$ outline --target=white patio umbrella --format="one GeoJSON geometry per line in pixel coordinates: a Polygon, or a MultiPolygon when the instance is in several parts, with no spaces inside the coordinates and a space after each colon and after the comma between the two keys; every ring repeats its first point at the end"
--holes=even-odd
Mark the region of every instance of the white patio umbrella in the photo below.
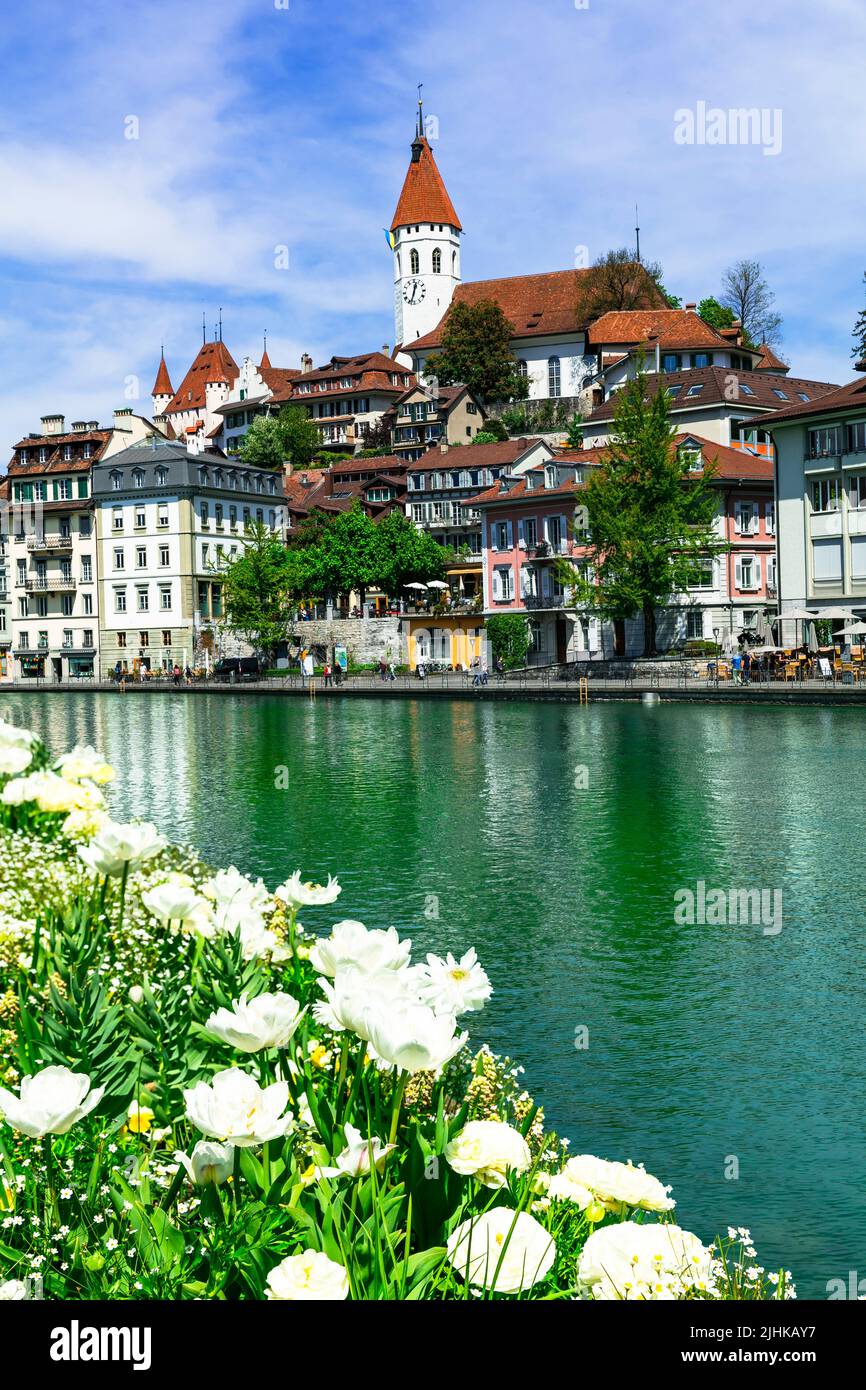
{"type": "Polygon", "coordinates": [[[851,624],[842,630],[842,635],[854,635],[858,636],[866,634],[866,623],[859,621],[851,624]]]}
{"type": "MultiPolygon", "coordinates": [[[[799,646],[799,623],[811,621],[817,616],[815,612],[802,607],[788,610],[779,613],[777,621],[791,620],[795,621],[795,646],[799,646]]],[[[779,633],[781,641],[781,627],[779,633]]]]}
{"type": "Polygon", "coordinates": [[[840,607],[827,607],[816,611],[809,614],[809,617],[821,620],[845,620],[856,621],[856,615],[850,610],[840,607]]]}
{"type": "Polygon", "coordinates": [[[422,590],[426,590],[428,586],[420,581],[413,581],[404,585],[404,588],[420,591],[422,590]]]}
{"type": "Polygon", "coordinates": [[[429,582],[426,587],[429,589],[433,589],[444,590],[449,588],[449,586],[446,582],[433,580],[429,582]]]}

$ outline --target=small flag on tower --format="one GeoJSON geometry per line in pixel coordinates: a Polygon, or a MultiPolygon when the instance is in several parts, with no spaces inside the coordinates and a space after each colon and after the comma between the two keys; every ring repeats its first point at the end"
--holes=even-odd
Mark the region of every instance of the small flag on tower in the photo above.
{"type": "Polygon", "coordinates": [[[395,250],[396,242],[395,234],[387,229],[383,229],[388,244],[391,251],[395,250]]]}

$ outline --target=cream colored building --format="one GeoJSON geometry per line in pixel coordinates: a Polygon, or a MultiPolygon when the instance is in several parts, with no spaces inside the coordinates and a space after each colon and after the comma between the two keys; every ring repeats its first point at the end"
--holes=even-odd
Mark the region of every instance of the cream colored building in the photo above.
{"type": "Polygon", "coordinates": [[[286,509],[279,476],[205,450],[190,451],[182,442],[156,441],[126,450],[95,465],[93,483],[99,567],[101,673],[104,679],[119,663],[131,670],[209,665],[221,655],[235,655],[246,649],[224,628],[221,573],[241,553],[245,526],[260,521],[278,535],[285,533],[286,509]]]}

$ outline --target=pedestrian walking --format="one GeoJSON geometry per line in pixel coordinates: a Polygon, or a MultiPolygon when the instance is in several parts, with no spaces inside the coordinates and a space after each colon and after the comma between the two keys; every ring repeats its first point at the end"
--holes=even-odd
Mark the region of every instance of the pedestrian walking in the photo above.
{"type": "Polygon", "coordinates": [[[329,687],[333,685],[332,674],[332,669],[330,663],[326,661],[323,666],[323,682],[325,687],[329,687]]]}
{"type": "Polygon", "coordinates": [[[743,682],[744,685],[750,685],[750,680],[752,659],[749,651],[747,648],[743,654],[742,662],[743,682]]]}
{"type": "Polygon", "coordinates": [[[733,656],[732,663],[732,675],[733,683],[737,685],[742,685],[742,655],[739,651],[733,656]]]}
{"type": "Polygon", "coordinates": [[[396,673],[395,666],[392,660],[388,665],[388,679],[393,682],[396,678],[396,673]]]}

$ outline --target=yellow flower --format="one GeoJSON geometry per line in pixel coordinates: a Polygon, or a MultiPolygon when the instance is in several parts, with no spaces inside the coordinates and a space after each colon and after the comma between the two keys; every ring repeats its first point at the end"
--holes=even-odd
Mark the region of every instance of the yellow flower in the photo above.
{"type": "Polygon", "coordinates": [[[128,1111],[128,1118],[126,1128],[132,1133],[146,1133],[151,1129],[154,1113],[151,1109],[145,1106],[141,1106],[134,1100],[130,1105],[128,1111]]]}

